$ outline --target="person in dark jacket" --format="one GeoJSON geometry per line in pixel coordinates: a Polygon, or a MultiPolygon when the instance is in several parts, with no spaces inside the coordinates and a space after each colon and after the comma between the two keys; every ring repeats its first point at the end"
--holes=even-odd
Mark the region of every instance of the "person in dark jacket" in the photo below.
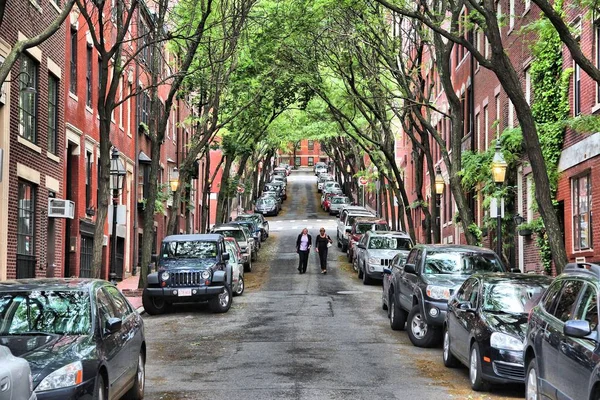
{"type": "Polygon", "coordinates": [[[327,273],[327,263],[328,247],[332,244],[332,239],[325,232],[325,228],[321,228],[319,234],[316,238],[315,244],[316,248],[316,251],[319,255],[321,270],[322,275],[327,273]]]}
{"type": "Polygon", "coordinates": [[[308,234],[308,229],[304,228],[298,236],[296,243],[296,251],[299,255],[299,263],[298,270],[301,275],[306,272],[308,261],[309,252],[312,245],[312,238],[310,234],[308,234]]]}

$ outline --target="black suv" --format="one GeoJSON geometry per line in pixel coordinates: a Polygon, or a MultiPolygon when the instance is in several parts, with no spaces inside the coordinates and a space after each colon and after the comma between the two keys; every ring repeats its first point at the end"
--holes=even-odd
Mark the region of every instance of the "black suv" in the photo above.
{"type": "Polygon", "coordinates": [[[529,317],[525,343],[526,387],[526,399],[600,399],[600,377],[598,373],[600,366],[600,339],[598,329],[598,291],[600,287],[600,265],[585,263],[567,264],[562,275],[556,278],[543,295],[540,301],[532,310],[529,317]]]}
{"type": "Polygon", "coordinates": [[[231,285],[232,273],[231,268],[228,264],[229,256],[226,250],[223,236],[219,234],[191,234],[189,235],[173,235],[165,237],[162,243],[158,263],[158,272],[149,274],[147,278],[147,285],[143,292],[142,300],[145,311],[151,315],[161,314],[167,311],[173,303],[208,302],[212,312],[223,313],[229,310],[232,300],[231,285]]]}
{"type": "Polygon", "coordinates": [[[446,318],[447,302],[453,292],[472,274],[476,272],[507,272],[496,254],[489,249],[474,246],[460,245],[416,245],[409,253],[405,264],[399,264],[394,266],[393,270],[384,269],[384,273],[392,274],[389,290],[389,313],[391,328],[395,330],[401,330],[408,322],[408,336],[414,346],[421,347],[432,347],[441,337],[441,329],[446,318]]]}

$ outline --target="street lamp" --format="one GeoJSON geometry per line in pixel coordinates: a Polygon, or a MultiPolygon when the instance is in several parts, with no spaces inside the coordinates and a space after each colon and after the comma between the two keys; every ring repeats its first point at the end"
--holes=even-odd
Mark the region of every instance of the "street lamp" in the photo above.
{"type": "Polygon", "coordinates": [[[441,197],[443,194],[445,187],[445,182],[439,164],[436,169],[435,180],[436,208],[437,206],[437,224],[439,231],[440,239],[439,237],[440,244],[442,239],[441,222],[441,197]]]}
{"type": "MultiPolygon", "coordinates": [[[[499,190],[504,182],[506,173],[507,165],[502,152],[499,137],[496,142],[495,153],[492,162],[491,167],[493,178],[498,190],[499,190]]],[[[496,251],[498,256],[502,259],[502,218],[501,199],[499,195],[496,200],[497,204],[497,216],[496,251]]]]}
{"type": "Polygon", "coordinates": [[[179,186],[179,173],[177,168],[175,166],[172,171],[170,177],[169,184],[172,192],[176,192],[179,186]]]}
{"type": "Polygon", "coordinates": [[[111,179],[110,181],[111,185],[113,201],[112,231],[111,238],[111,259],[110,274],[109,274],[111,282],[114,282],[118,279],[122,279],[122,270],[121,272],[121,276],[118,276],[117,271],[116,237],[117,233],[117,218],[118,198],[123,186],[123,180],[126,174],[126,171],[119,156],[119,151],[113,147],[111,157],[109,174],[111,179]]]}

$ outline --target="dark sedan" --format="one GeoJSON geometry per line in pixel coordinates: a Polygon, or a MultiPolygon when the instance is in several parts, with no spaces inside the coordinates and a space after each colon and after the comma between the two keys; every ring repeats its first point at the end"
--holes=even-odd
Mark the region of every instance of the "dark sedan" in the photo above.
{"type": "Polygon", "coordinates": [[[13,354],[28,361],[32,370],[33,384],[38,399],[117,399],[125,395],[128,399],[142,399],[144,395],[146,349],[142,319],[114,285],[102,280],[82,279],[31,279],[0,282],[0,344],[9,347],[13,354]]]}
{"type": "Polygon", "coordinates": [[[475,274],[465,281],[448,303],[448,309],[444,326],[443,363],[448,367],[454,367],[461,363],[468,366],[470,382],[473,389],[478,391],[487,389],[488,383],[524,382],[523,343],[527,327],[528,313],[551,282],[551,278],[546,276],[527,274],[500,273],[502,274],[475,274]]]}

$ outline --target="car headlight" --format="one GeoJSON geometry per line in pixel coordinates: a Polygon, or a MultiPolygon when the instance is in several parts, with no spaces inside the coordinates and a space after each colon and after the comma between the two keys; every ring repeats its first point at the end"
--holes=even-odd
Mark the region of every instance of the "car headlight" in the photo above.
{"type": "Polygon", "coordinates": [[[441,299],[448,300],[450,297],[450,289],[445,287],[438,286],[432,285],[428,285],[426,289],[426,292],[427,296],[433,299],[441,299]]]}
{"type": "Polygon", "coordinates": [[[202,279],[206,280],[210,278],[210,272],[206,270],[201,273],[201,275],[202,279]]]}
{"type": "Polygon", "coordinates": [[[368,261],[369,264],[380,264],[381,262],[382,261],[378,258],[369,258],[368,261]]]}
{"type": "Polygon", "coordinates": [[[503,333],[497,332],[491,333],[490,342],[490,346],[494,348],[508,350],[512,350],[519,351],[523,350],[523,342],[519,338],[503,333]]]}
{"type": "Polygon", "coordinates": [[[163,271],[160,276],[161,280],[165,281],[169,279],[170,275],[169,272],[165,271],[163,271]]]}
{"type": "Polygon", "coordinates": [[[37,392],[50,390],[74,386],[82,383],[83,379],[82,363],[78,361],[66,365],[46,376],[36,388],[37,392]]]}

